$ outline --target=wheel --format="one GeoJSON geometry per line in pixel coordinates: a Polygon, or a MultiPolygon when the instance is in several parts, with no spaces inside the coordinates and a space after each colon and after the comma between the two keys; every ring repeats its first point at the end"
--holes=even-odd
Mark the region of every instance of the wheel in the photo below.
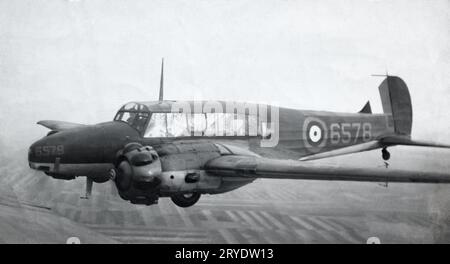
{"type": "Polygon", "coordinates": [[[195,204],[200,198],[201,194],[196,192],[192,193],[177,194],[172,196],[171,199],[177,206],[182,207],[189,207],[195,204]]]}
{"type": "Polygon", "coordinates": [[[386,161],[390,159],[390,155],[389,151],[385,148],[383,148],[382,151],[382,158],[386,161]]]}

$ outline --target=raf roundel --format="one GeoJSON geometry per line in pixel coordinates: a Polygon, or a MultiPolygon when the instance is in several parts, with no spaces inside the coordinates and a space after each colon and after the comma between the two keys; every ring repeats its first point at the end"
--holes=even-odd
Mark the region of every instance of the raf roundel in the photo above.
{"type": "Polygon", "coordinates": [[[304,120],[303,126],[303,133],[304,143],[308,150],[314,153],[319,152],[326,144],[326,140],[325,140],[327,133],[326,125],[321,119],[313,117],[309,117],[304,120]]]}
{"type": "Polygon", "coordinates": [[[319,142],[322,138],[322,131],[320,127],[316,125],[311,125],[309,129],[309,139],[314,143],[315,143],[319,142]]]}

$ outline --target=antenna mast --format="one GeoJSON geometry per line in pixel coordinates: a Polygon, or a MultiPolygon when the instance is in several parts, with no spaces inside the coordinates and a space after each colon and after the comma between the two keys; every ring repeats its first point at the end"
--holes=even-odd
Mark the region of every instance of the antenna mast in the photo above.
{"type": "Polygon", "coordinates": [[[164,78],[164,58],[162,58],[161,71],[160,83],[159,100],[160,102],[163,101],[163,94],[164,78]]]}

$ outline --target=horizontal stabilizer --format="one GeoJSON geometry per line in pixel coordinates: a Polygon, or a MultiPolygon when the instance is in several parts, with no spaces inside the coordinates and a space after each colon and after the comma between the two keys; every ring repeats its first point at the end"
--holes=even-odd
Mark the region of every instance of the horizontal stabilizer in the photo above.
{"type": "Polygon", "coordinates": [[[399,145],[418,146],[429,147],[446,148],[450,148],[450,145],[446,144],[443,144],[430,141],[417,140],[413,140],[408,137],[398,136],[388,136],[381,139],[380,142],[383,145],[399,145]]]}
{"type": "Polygon", "coordinates": [[[74,128],[85,126],[86,125],[74,123],[62,121],[48,120],[43,120],[36,123],[54,131],[61,131],[74,128]]]}
{"type": "Polygon", "coordinates": [[[396,145],[415,146],[431,147],[444,148],[450,148],[450,145],[438,143],[430,141],[413,140],[406,136],[398,136],[395,135],[391,136],[387,136],[380,139],[346,147],[334,150],[324,152],[303,157],[298,160],[304,161],[320,159],[338,156],[355,153],[372,150],[380,148],[392,146],[396,145]]]}

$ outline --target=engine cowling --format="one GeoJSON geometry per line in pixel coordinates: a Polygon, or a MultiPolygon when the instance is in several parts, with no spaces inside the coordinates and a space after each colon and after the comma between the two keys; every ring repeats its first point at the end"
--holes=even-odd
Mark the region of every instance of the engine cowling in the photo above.
{"type": "Polygon", "coordinates": [[[159,157],[156,151],[150,146],[143,146],[137,143],[131,143],[126,145],[119,155],[116,167],[115,183],[121,197],[134,203],[141,204],[151,204],[156,203],[158,199],[157,190],[161,182],[161,178],[162,169],[159,157]]]}

